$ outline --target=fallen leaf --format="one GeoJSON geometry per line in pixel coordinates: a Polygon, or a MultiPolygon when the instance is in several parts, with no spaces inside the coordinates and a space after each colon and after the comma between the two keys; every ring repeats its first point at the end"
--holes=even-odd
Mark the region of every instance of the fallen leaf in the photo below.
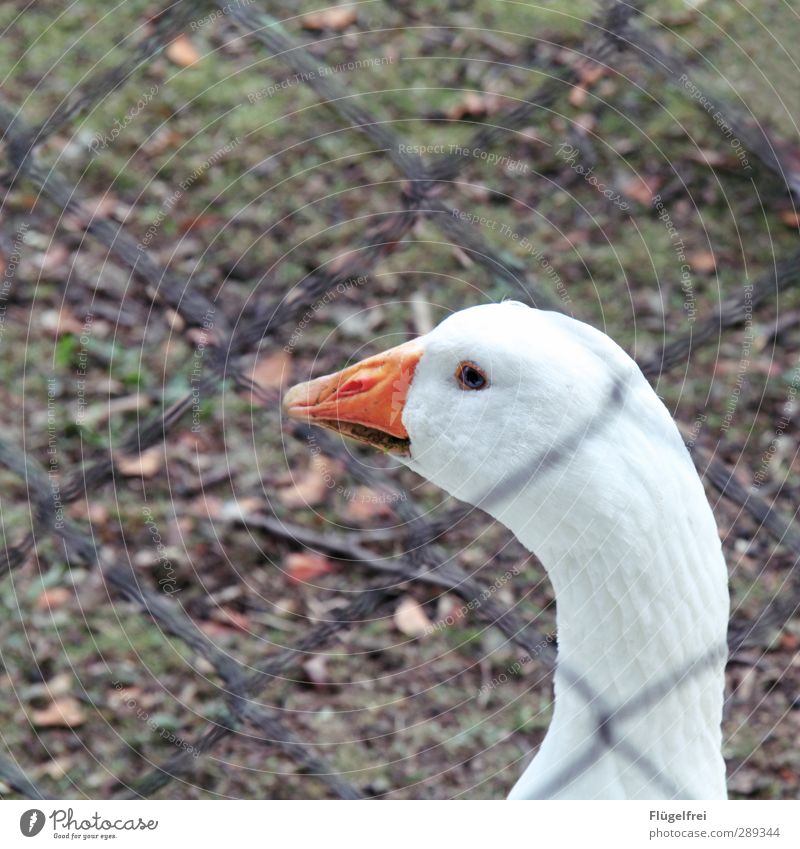
{"type": "Polygon", "coordinates": [[[50,697],[56,699],[62,696],[66,696],[72,689],[73,685],[73,675],[69,672],[64,672],[56,675],[49,679],[46,685],[48,693],[50,697]]]}
{"type": "Polygon", "coordinates": [[[189,327],[183,335],[190,340],[193,345],[205,347],[219,345],[219,335],[213,326],[204,326],[202,327],[189,327]]]}
{"type": "Polygon", "coordinates": [[[199,214],[199,215],[188,217],[181,220],[177,228],[179,234],[183,236],[193,232],[201,232],[212,228],[217,229],[225,220],[221,216],[210,214],[199,214]]]}
{"type": "Polygon", "coordinates": [[[220,519],[227,520],[230,513],[226,512],[227,504],[221,497],[203,492],[203,493],[188,502],[186,509],[189,514],[202,520],[209,519],[213,522],[220,519]]]}
{"type": "Polygon", "coordinates": [[[419,335],[423,335],[433,330],[435,323],[432,312],[431,303],[418,289],[410,294],[411,306],[411,311],[415,330],[419,335]]]}
{"type": "Polygon", "coordinates": [[[143,692],[142,688],[133,685],[129,686],[114,686],[108,693],[107,699],[109,706],[117,710],[123,706],[131,707],[140,704],[142,700],[143,692]]]}
{"type": "Polygon", "coordinates": [[[54,700],[46,707],[40,710],[33,710],[30,715],[33,725],[40,728],[51,727],[65,727],[69,728],[76,727],[84,723],[86,718],[81,704],[74,698],[70,696],[65,696],[54,700]]]}
{"type": "Polygon", "coordinates": [[[121,200],[109,191],[103,194],[86,198],[74,212],[75,217],[83,227],[87,227],[97,219],[105,219],[114,217],[122,208],[121,200]]]}
{"type": "Polygon", "coordinates": [[[298,552],[287,555],[284,565],[284,569],[290,580],[296,583],[306,583],[333,571],[333,565],[325,556],[312,552],[298,552]]]}
{"type": "Polygon", "coordinates": [[[321,455],[313,455],[308,470],[295,474],[290,485],[279,490],[277,494],[279,500],[287,507],[294,507],[315,506],[323,502],[331,489],[332,469],[321,455]]]}
{"type": "Polygon", "coordinates": [[[53,780],[58,780],[62,778],[67,774],[69,770],[73,768],[74,760],[75,759],[68,757],[54,759],[48,762],[43,769],[43,773],[53,780]]]}
{"type": "Polygon", "coordinates": [[[273,602],[273,606],[276,612],[279,616],[290,617],[297,615],[300,609],[300,605],[297,599],[288,597],[279,599],[273,602]]]}
{"type": "Polygon", "coordinates": [[[326,666],[327,658],[323,655],[314,655],[302,664],[303,668],[311,682],[318,685],[322,685],[330,683],[330,677],[327,671],[326,666]]]}
{"type": "Polygon", "coordinates": [[[82,501],[76,501],[68,508],[70,516],[77,519],[87,519],[94,524],[101,525],[105,525],[108,521],[110,517],[109,507],[105,503],[93,500],[89,503],[82,501]]]}
{"type": "Polygon", "coordinates": [[[569,96],[569,101],[573,106],[580,107],[585,103],[587,96],[588,90],[600,80],[605,74],[606,68],[598,63],[589,61],[581,63],[577,68],[576,72],[579,82],[572,89],[569,96]]]}
{"type": "Polygon", "coordinates": [[[55,243],[50,245],[41,257],[40,264],[40,268],[43,275],[56,275],[64,273],[68,268],[70,254],[66,246],[60,243],[55,243]]]}
{"type": "Polygon", "coordinates": [[[149,406],[151,402],[147,396],[141,393],[137,393],[96,403],[81,409],[81,423],[86,427],[96,428],[103,422],[119,414],[135,411],[149,406]]]}
{"type": "Polygon", "coordinates": [[[786,210],[781,213],[780,218],[783,223],[790,227],[796,228],[800,227],[800,211],[792,210],[786,210]]]}
{"type": "Polygon", "coordinates": [[[577,73],[580,83],[588,86],[592,86],[605,76],[608,69],[607,65],[588,60],[581,63],[577,69],[577,73]]]}
{"type": "Polygon", "coordinates": [[[327,30],[340,31],[356,22],[357,16],[355,9],[349,6],[337,6],[304,15],[301,19],[301,23],[304,28],[313,31],[322,31],[327,30]]]}
{"type": "Polygon", "coordinates": [[[589,112],[585,112],[576,116],[574,120],[574,126],[585,136],[593,131],[597,123],[597,117],[593,114],[589,112]]]}
{"type": "Polygon", "coordinates": [[[456,624],[466,617],[468,609],[464,603],[455,596],[446,593],[439,597],[436,613],[436,620],[439,625],[445,625],[449,627],[456,624]]]}
{"type": "Polygon", "coordinates": [[[230,521],[240,521],[246,524],[248,518],[259,514],[264,505],[264,500],[256,496],[250,496],[226,501],[220,505],[216,518],[220,518],[230,521]]]}
{"type": "Polygon", "coordinates": [[[460,102],[447,110],[447,116],[454,120],[459,120],[466,117],[473,118],[482,118],[497,110],[498,103],[497,97],[489,94],[474,92],[468,92],[460,102]]]}
{"type": "Polygon", "coordinates": [[[238,611],[225,607],[218,607],[213,610],[211,616],[218,622],[235,630],[250,633],[252,629],[250,621],[247,615],[238,611]]]}
{"type": "Polygon", "coordinates": [[[728,780],[728,788],[742,795],[751,795],[762,785],[764,780],[757,770],[749,767],[740,766],[734,772],[728,780]]]}
{"type": "Polygon", "coordinates": [[[71,310],[67,306],[63,306],[58,310],[50,309],[40,312],[40,328],[57,338],[65,334],[81,335],[85,329],[83,323],[77,319],[71,310]]]}
{"type": "MultiPolygon", "coordinates": [[[[291,373],[291,365],[292,359],[288,353],[281,349],[259,357],[252,368],[249,374],[250,379],[264,391],[275,390],[282,390],[289,380],[291,373]]],[[[257,402],[258,398],[250,392],[253,403],[257,402]]]]}
{"type": "MultiPolygon", "coordinates": [[[[203,633],[212,638],[229,638],[236,633],[232,628],[212,620],[207,620],[199,623],[199,627],[203,633]]],[[[217,672],[210,663],[206,672],[211,673],[217,672]]],[[[199,667],[195,663],[195,668],[199,670],[199,667]]]]}
{"type": "Polygon", "coordinates": [[[149,478],[154,476],[162,469],[164,457],[162,446],[155,446],[137,455],[117,455],[114,460],[116,469],[122,474],[129,477],[140,477],[149,478]]]}
{"type": "Polygon", "coordinates": [[[353,491],[347,505],[347,517],[357,524],[366,524],[378,519],[390,518],[393,514],[392,508],[384,494],[365,486],[360,486],[353,491]]]}
{"type": "Polygon", "coordinates": [[[643,205],[649,206],[652,205],[654,196],[660,187],[662,182],[660,178],[656,176],[644,177],[638,175],[631,178],[622,185],[622,191],[625,196],[643,205]]]}
{"type": "Polygon", "coordinates": [[[172,128],[164,127],[156,132],[140,146],[140,150],[145,153],[152,155],[158,155],[169,149],[177,147],[183,140],[181,134],[172,128]]]}
{"type": "Polygon", "coordinates": [[[694,271],[701,274],[710,274],[715,271],[717,264],[714,254],[710,251],[700,251],[690,254],[688,257],[694,271]]]}
{"type": "Polygon", "coordinates": [[[167,58],[175,64],[181,67],[188,67],[194,64],[200,60],[201,56],[199,52],[189,37],[184,33],[173,40],[166,48],[164,52],[167,58]]]}
{"type": "Polygon", "coordinates": [[[432,624],[422,607],[414,598],[406,595],[400,602],[394,613],[394,624],[405,636],[416,637],[422,636],[430,632],[432,624]]]}
{"type": "Polygon", "coordinates": [[[711,167],[726,168],[733,168],[737,166],[738,160],[734,157],[714,149],[700,149],[687,152],[687,158],[692,161],[711,167]]]}

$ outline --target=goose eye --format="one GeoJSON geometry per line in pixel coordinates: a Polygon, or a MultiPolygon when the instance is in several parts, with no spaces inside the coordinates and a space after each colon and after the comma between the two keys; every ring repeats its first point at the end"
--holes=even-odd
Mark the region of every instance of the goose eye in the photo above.
{"type": "Polygon", "coordinates": [[[475,364],[467,361],[459,364],[456,370],[456,378],[462,388],[466,390],[479,390],[484,388],[488,385],[488,381],[484,372],[475,364]]]}

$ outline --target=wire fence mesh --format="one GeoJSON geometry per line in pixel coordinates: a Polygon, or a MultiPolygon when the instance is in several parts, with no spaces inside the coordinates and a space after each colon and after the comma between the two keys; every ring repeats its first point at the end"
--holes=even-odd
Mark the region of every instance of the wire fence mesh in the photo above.
{"type": "MultiPolygon", "coordinates": [[[[8,196],[32,190],[47,201],[60,226],[71,222],[129,272],[143,302],[174,310],[192,344],[191,377],[177,400],[164,394],[157,414],[137,423],[112,450],[88,449],[79,468],[60,469],[56,478],[22,446],[0,438],[0,464],[19,481],[29,511],[27,532],[7,526],[0,572],[5,578],[53,543],[70,568],[100,570],[110,611],[122,599],[134,604],[160,628],[209,663],[226,707],[218,719],[197,728],[195,738],[144,777],[121,777],[117,797],[147,797],[196,771],[199,760],[230,736],[281,751],[301,769],[341,798],[360,798],[363,788],[339,774],[314,744],[291,730],[280,714],[258,699],[280,676],[332,644],[343,630],[360,628],[374,615],[391,607],[407,586],[420,582],[447,590],[527,654],[552,669],[555,658],[553,641],[533,627],[524,613],[501,603],[490,587],[459,566],[442,546],[442,531],[470,514],[461,508],[433,519],[411,494],[391,487],[382,472],[367,469],[337,442],[321,433],[312,437],[325,455],[340,462],[354,479],[384,494],[403,530],[391,540],[402,544],[403,556],[381,554],[353,534],[320,532],[271,517],[256,520],[264,531],[291,544],[354,562],[380,574],[375,582],[364,581],[352,601],[334,610],[287,649],[265,653],[255,666],[218,647],[176,599],[147,585],[125,557],[102,549],[91,527],[64,514],[69,504],[101,497],[105,487],[120,485],[119,461],[168,442],[198,402],[232,391],[251,393],[259,411],[277,407],[278,391],[260,386],[250,375],[248,355],[286,345],[309,309],[338,288],[371,283],[379,263],[404,248],[404,240],[424,219],[494,279],[526,292],[534,306],[565,311],[566,303],[528,269],[513,263],[464,216],[442,199],[442,186],[455,183],[466,161],[462,155],[420,156],[389,121],[359,105],[332,73],[320,73],[320,59],[292,39],[289,28],[254,1],[218,7],[206,3],[172,2],[150,20],[145,37],[124,49],[128,57],[108,70],[92,74],[38,125],[27,122],[24,109],[4,99],[0,104],[0,124],[8,168],[2,176],[8,196]],[[260,294],[229,310],[196,283],[161,265],[130,227],[95,215],[88,200],[41,153],[48,140],[127,85],[193,23],[216,11],[314,91],[344,124],[356,129],[393,165],[401,188],[396,211],[382,215],[336,263],[319,265],[298,281],[270,271],[260,294]]],[[[548,68],[545,83],[511,109],[476,128],[464,149],[491,152],[513,130],[536,125],[595,70],[616,71],[626,80],[625,62],[638,61],[641,74],[652,73],[698,101],[698,120],[709,111],[686,83],[693,71],[678,55],[666,52],[669,34],[656,33],[637,3],[602,3],[581,44],[563,66],[548,68]]],[[[666,339],[659,350],[639,359],[644,375],[657,382],[691,363],[691,357],[798,283],[800,251],[765,269],[746,293],[726,300],[681,335],[666,339]]],[[[572,682],[595,711],[597,731],[590,749],[578,753],[544,795],[555,795],[611,747],[670,797],[686,795],[646,754],[626,744],[622,722],[719,659],[719,645],[699,653],[696,662],[621,707],[606,709],[576,673],[572,682]]],[[[796,558],[800,555],[800,534],[793,517],[783,515],[737,479],[737,471],[687,438],[699,473],[720,496],[736,505],[796,558]]],[[[791,193],[800,191],[798,172],[780,144],[729,105],[717,101],[715,126],[735,136],[791,193]]],[[[732,652],[796,618],[800,594],[795,568],[783,592],[774,596],[756,620],[731,626],[732,652]]],[[[46,792],[25,776],[24,757],[0,760],[0,779],[18,795],[43,799],[46,792]]],[[[292,425],[292,436],[308,440],[306,428],[292,425]]]]}

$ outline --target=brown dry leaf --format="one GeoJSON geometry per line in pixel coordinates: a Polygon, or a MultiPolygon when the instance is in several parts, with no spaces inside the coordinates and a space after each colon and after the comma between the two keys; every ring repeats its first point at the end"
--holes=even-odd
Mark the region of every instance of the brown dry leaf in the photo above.
{"type": "Polygon", "coordinates": [[[580,64],[576,69],[576,73],[579,80],[578,84],[573,87],[569,97],[569,101],[573,106],[580,107],[585,103],[588,90],[598,82],[605,74],[607,68],[597,63],[589,61],[580,64]]]}
{"type": "Polygon", "coordinates": [[[206,347],[220,344],[221,338],[214,326],[209,326],[210,323],[202,327],[191,327],[187,328],[183,335],[186,338],[195,346],[206,347]]]}
{"type": "Polygon", "coordinates": [[[299,614],[300,610],[300,605],[298,599],[286,597],[288,598],[281,598],[273,602],[273,606],[276,614],[285,617],[291,617],[299,614]]]}
{"type": "Polygon", "coordinates": [[[83,411],[83,422],[88,426],[96,428],[102,423],[118,414],[136,411],[150,405],[150,400],[145,394],[137,393],[92,404],[83,411]]]}
{"type": "MultiPolygon", "coordinates": [[[[215,621],[207,620],[199,623],[200,630],[209,637],[214,638],[228,638],[235,633],[233,629],[215,621]]],[[[202,658],[205,663],[198,663],[195,661],[195,667],[198,671],[202,671],[206,674],[213,674],[217,671],[209,662],[202,658]]]]}
{"type": "Polygon", "coordinates": [[[576,250],[576,245],[586,244],[590,244],[590,234],[588,230],[571,230],[565,233],[563,237],[558,239],[554,244],[553,249],[557,251],[563,251],[570,252],[576,250]]]}
{"type": "Polygon", "coordinates": [[[406,636],[415,637],[423,636],[431,631],[432,623],[419,603],[410,596],[406,596],[400,602],[394,614],[394,622],[397,628],[406,636]]]}
{"type": "Polygon", "coordinates": [[[712,274],[716,269],[717,263],[714,254],[710,251],[701,251],[690,254],[688,258],[690,261],[694,271],[701,274],[712,274]]]}
{"type": "Polygon", "coordinates": [[[764,780],[757,769],[744,766],[739,766],[728,780],[728,788],[742,795],[751,795],[762,785],[764,780]]]}
{"type": "Polygon", "coordinates": [[[56,675],[49,679],[46,684],[47,690],[51,698],[56,699],[62,696],[68,695],[72,689],[73,685],[73,675],[69,672],[64,672],[56,675]]]}
{"type": "Polygon", "coordinates": [[[196,517],[203,519],[217,520],[229,518],[229,514],[226,509],[228,504],[218,496],[204,493],[188,501],[187,512],[196,517]]]}
{"type": "Polygon", "coordinates": [[[456,245],[451,245],[450,248],[451,252],[463,268],[470,268],[474,266],[474,262],[470,256],[462,249],[456,245]]]}
{"type": "Polygon", "coordinates": [[[366,524],[377,519],[383,519],[390,518],[393,514],[392,508],[383,495],[366,486],[360,486],[355,489],[347,507],[347,517],[356,524],[366,524]]]}
{"type": "Polygon", "coordinates": [[[574,120],[574,125],[577,129],[581,130],[583,135],[591,133],[594,129],[597,123],[597,117],[593,114],[589,112],[578,114],[574,120]]]}
{"type": "Polygon", "coordinates": [[[155,446],[137,455],[116,455],[115,460],[115,467],[124,476],[149,478],[154,476],[162,469],[164,457],[161,446],[155,446]]]}
{"type": "Polygon", "coordinates": [[[460,102],[447,110],[448,117],[454,120],[459,120],[465,117],[474,118],[481,118],[486,116],[497,109],[497,98],[489,94],[474,92],[468,92],[460,102]]]}
{"type": "Polygon", "coordinates": [[[323,502],[331,489],[330,482],[332,473],[331,468],[321,455],[313,455],[309,469],[295,475],[290,485],[278,491],[277,495],[282,504],[288,507],[316,506],[323,502]]]}
{"type": "Polygon", "coordinates": [[[582,85],[575,85],[571,90],[568,100],[571,105],[577,108],[581,107],[585,104],[587,97],[587,88],[582,85]]]}
{"type": "Polygon", "coordinates": [[[181,67],[188,67],[194,64],[200,60],[201,55],[195,45],[187,35],[183,33],[173,40],[166,48],[164,52],[166,57],[175,64],[181,67]]]}
{"type": "Polygon", "coordinates": [[[337,6],[304,15],[301,19],[302,27],[312,31],[322,31],[326,30],[341,31],[356,22],[357,16],[355,9],[349,6],[337,6]]]}
{"type": "Polygon", "coordinates": [[[113,687],[108,693],[107,700],[110,707],[117,709],[124,705],[129,706],[133,703],[140,704],[142,700],[143,692],[142,688],[132,685],[128,686],[113,687]]]}
{"type": "Polygon", "coordinates": [[[50,309],[40,313],[40,328],[44,331],[57,338],[67,333],[76,335],[80,335],[84,331],[84,326],[82,322],[78,320],[70,308],[66,306],[62,306],[59,310],[50,309]]]}
{"type": "Polygon", "coordinates": [[[333,565],[325,556],[312,552],[298,552],[287,555],[283,566],[290,580],[296,583],[303,583],[311,581],[333,570],[333,565]]]}
{"type": "Polygon", "coordinates": [[[436,613],[436,619],[439,624],[443,624],[447,626],[455,625],[467,616],[468,609],[456,596],[449,594],[444,594],[439,598],[436,613]]]}
{"type": "MultiPolygon", "coordinates": [[[[70,257],[70,253],[66,246],[60,243],[52,243],[41,256],[40,264],[40,268],[43,275],[57,275],[67,271],[70,257]]],[[[0,264],[0,272],[3,268],[0,264]]]]}
{"type": "Polygon", "coordinates": [[[291,366],[292,358],[287,352],[281,349],[264,356],[259,357],[250,372],[249,377],[264,390],[282,390],[289,380],[291,373],[291,366]]]}
{"type": "Polygon", "coordinates": [[[411,305],[411,309],[415,331],[421,336],[433,330],[436,323],[434,319],[430,300],[419,290],[416,290],[410,294],[411,305]]]}
{"type": "Polygon", "coordinates": [[[219,623],[227,626],[232,629],[248,633],[250,633],[252,629],[251,623],[247,615],[227,607],[219,607],[212,610],[212,617],[219,623]]]}
{"type": "Polygon", "coordinates": [[[35,602],[36,609],[45,610],[58,609],[68,602],[72,596],[72,592],[64,587],[55,587],[45,590],[38,596],[35,602]]]}
{"type": "Polygon", "coordinates": [[[303,668],[311,682],[318,685],[322,685],[330,683],[330,677],[327,671],[326,666],[327,658],[323,655],[314,655],[303,663],[303,668]]]}
{"type": "Polygon", "coordinates": [[[51,760],[43,767],[43,774],[54,780],[60,780],[73,768],[74,762],[74,758],[70,757],[63,757],[51,760]]]}
{"type": "Polygon", "coordinates": [[[30,715],[33,725],[39,728],[54,727],[62,727],[71,728],[76,727],[84,723],[86,718],[81,704],[74,698],[70,696],[65,696],[54,700],[46,707],[40,710],[33,710],[30,715]]]}
{"type": "Polygon", "coordinates": [[[687,158],[691,160],[710,167],[731,168],[735,167],[738,161],[736,158],[714,149],[701,149],[691,151],[687,154],[687,158]]]}
{"type": "Polygon", "coordinates": [[[75,501],[68,509],[69,514],[72,518],[79,519],[87,519],[94,524],[102,526],[106,524],[110,517],[109,507],[104,503],[99,501],[93,500],[90,504],[85,501],[75,501]]]}
{"type": "Polygon", "coordinates": [[[794,210],[786,210],[781,213],[780,218],[783,223],[790,227],[796,228],[800,228],[800,211],[794,210]]]}
{"type": "Polygon", "coordinates": [[[625,196],[643,205],[651,206],[654,197],[662,183],[661,178],[654,176],[646,177],[634,176],[622,185],[622,191],[625,196]]]}
{"type": "Polygon", "coordinates": [[[172,128],[165,127],[155,132],[155,133],[141,145],[142,152],[152,155],[158,155],[169,149],[177,147],[183,142],[183,138],[179,132],[172,128]]]}
{"type": "Polygon", "coordinates": [[[98,219],[105,219],[112,218],[124,208],[121,202],[111,191],[103,194],[87,198],[73,210],[73,219],[84,229],[98,219]]]}
{"type": "Polygon", "coordinates": [[[226,221],[221,216],[210,214],[198,214],[200,215],[185,217],[180,221],[177,228],[178,232],[181,236],[196,232],[202,232],[211,229],[217,229],[226,221]]]}
{"type": "Polygon", "coordinates": [[[249,517],[257,516],[261,511],[264,506],[264,500],[257,496],[251,496],[228,500],[221,504],[215,518],[222,518],[229,521],[240,521],[246,524],[249,517]]]}
{"type": "Polygon", "coordinates": [[[590,60],[580,63],[576,70],[580,84],[590,87],[596,83],[606,75],[607,67],[599,63],[590,60]]]}

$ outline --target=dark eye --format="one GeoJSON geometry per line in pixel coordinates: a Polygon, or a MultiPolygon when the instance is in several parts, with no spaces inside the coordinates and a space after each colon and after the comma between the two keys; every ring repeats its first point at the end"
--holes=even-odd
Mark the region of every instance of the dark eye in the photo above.
{"type": "Polygon", "coordinates": [[[472,362],[465,361],[458,365],[455,376],[461,387],[466,390],[479,390],[484,388],[489,384],[486,376],[482,369],[472,362]]]}

